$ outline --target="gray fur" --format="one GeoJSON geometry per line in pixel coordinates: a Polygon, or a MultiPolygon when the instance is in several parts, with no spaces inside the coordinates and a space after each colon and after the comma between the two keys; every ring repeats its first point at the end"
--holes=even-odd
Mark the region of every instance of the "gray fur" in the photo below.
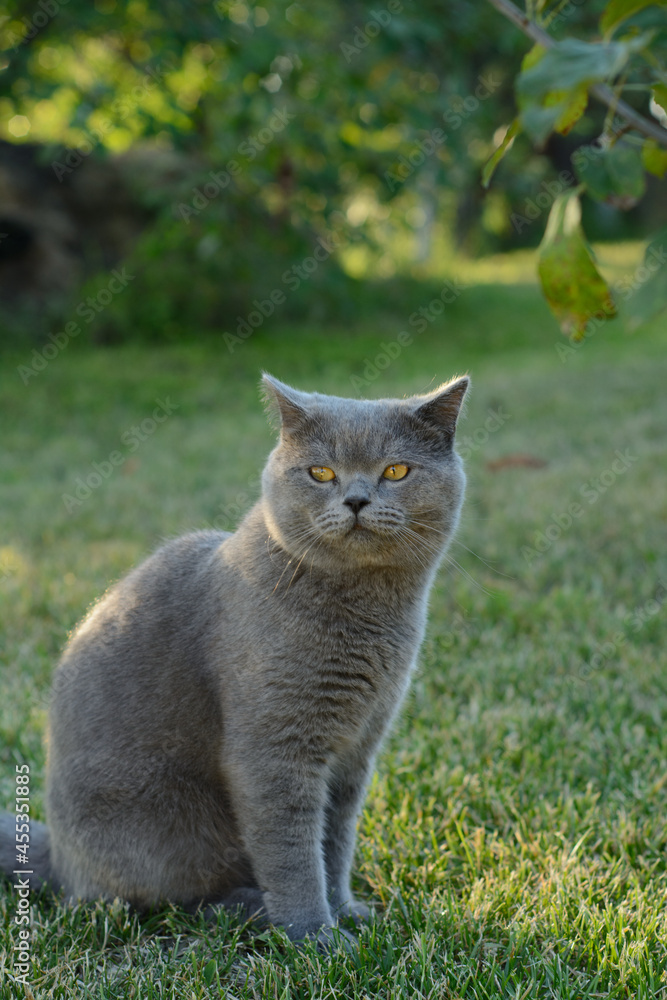
{"type": "Polygon", "coordinates": [[[0,871],[13,878],[26,879],[33,891],[40,891],[52,876],[50,862],[50,841],[48,828],[45,824],[35,820],[29,820],[29,864],[22,863],[23,856],[17,853],[17,833],[20,838],[19,843],[25,844],[24,835],[24,821],[20,814],[16,816],[3,812],[0,816],[0,871]],[[14,872],[20,873],[14,877],[14,872]]]}
{"type": "Polygon", "coordinates": [[[163,902],[243,905],[248,913],[259,910],[296,940],[313,933],[326,945],[338,916],[365,918],[368,908],[353,899],[349,886],[357,819],[377,749],[404,695],[424,631],[427,596],[437,565],[457,524],[464,491],[463,465],[452,447],[456,420],[469,380],[464,376],[428,395],[401,400],[362,401],[302,393],[264,375],[266,399],[281,421],[281,436],[264,469],[262,497],[233,534],[203,530],[169,542],[110,590],[71,636],[55,676],[49,720],[47,790],[51,875],[70,899],[119,896],[142,908],[163,902]],[[400,461],[411,469],[400,482],[382,479],[384,468],[400,461]],[[311,466],[331,467],[336,480],[320,484],[308,473],[311,466]]]}

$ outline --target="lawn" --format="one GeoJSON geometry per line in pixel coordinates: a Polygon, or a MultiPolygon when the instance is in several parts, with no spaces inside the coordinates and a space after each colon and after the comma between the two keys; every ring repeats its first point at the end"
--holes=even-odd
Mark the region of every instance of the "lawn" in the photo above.
{"type": "MultiPolygon", "coordinates": [[[[265,326],[230,352],[220,336],[189,345],[92,349],[73,342],[24,385],[16,366],[30,363],[31,350],[1,357],[0,580],[2,666],[0,802],[13,804],[15,763],[30,764],[32,814],[43,818],[44,729],[50,677],[67,634],[105,588],[166,538],[209,525],[232,528],[257,495],[256,477],[273,440],[257,395],[262,368],[301,388],[345,395],[388,396],[424,390],[455,374],[470,371],[474,390],[459,435],[469,479],[461,530],[432,592],[429,631],[409,698],[381,757],[359,826],[356,890],[376,911],[355,952],[319,957],[311,946],[297,951],[277,929],[257,935],[231,915],[222,915],[216,928],[173,908],[140,919],[119,902],[66,909],[46,900],[33,906],[31,997],[272,997],[577,998],[667,999],[667,676],[664,638],[667,600],[666,338],[659,322],[632,335],[617,321],[562,359],[555,347],[565,344],[527,272],[504,284],[471,272],[464,288],[420,334],[407,324],[412,308],[359,323],[359,329],[265,326]],[[416,334],[408,346],[397,341],[402,329],[416,334]]],[[[2,892],[3,998],[25,995],[10,978],[17,900],[7,883],[2,892]]]]}

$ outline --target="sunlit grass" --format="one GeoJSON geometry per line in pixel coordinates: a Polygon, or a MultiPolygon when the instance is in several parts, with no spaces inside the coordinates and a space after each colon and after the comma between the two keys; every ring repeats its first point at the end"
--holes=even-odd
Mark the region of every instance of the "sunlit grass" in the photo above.
{"type": "MultiPolygon", "coordinates": [[[[470,486],[458,540],[433,591],[427,640],[407,704],[379,763],[360,825],[355,882],[376,910],[376,922],[361,934],[358,952],[322,959],[311,947],[297,952],[278,930],[255,934],[225,914],[216,928],[171,909],[140,919],[118,904],[64,909],[48,902],[33,905],[34,997],[266,997],[599,998],[667,999],[667,780],[667,689],[664,666],[667,566],[667,470],[664,461],[666,339],[659,324],[632,337],[616,322],[561,363],[554,347],[563,340],[516,254],[486,283],[481,262],[472,287],[364,387],[368,396],[404,395],[469,369],[474,392],[459,434],[470,486]],[[625,469],[611,474],[618,452],[629,457],[625,469]],[[502,288],[502,268],[522,286],[502,288]],[[572,502],[583,510],[564,528],[572,502]],[[536,464],[510,464],[511,455],[536,460],[536,464]]],[[[0,612],[2,623],[1,800],[12,801],[15,760],[31,764],[33,813],[42,817],[43,734],[50,676],[67,633],[103,590],[165,538],[209,524],[230,528],[256,496],[255,478],[272,443],[256,390],[262,367],[305,389],[354,395],[352,383],[406,323],[408,308],[393,326],[368,323],[361,329],[262,329],[231,354],[221,341],[201,345],[88,351],[72,345],[25,387],[15,370],[22,356],[4,357],[0,382],[4,404],[0,485],[0,612]],[[124,461],[69,514],[63,499],[116,449],[124,461]],[[132,451],[122,439],[167,396],[175,411],[132,451]]],[[[2,953],[11,957],[16,900],[9,889],[2,894],[2,953]]],[[[636,247],[602,251],[611,268],[631,269],[636,247]]],[[[2,997],[22,996],[5,974],[2,997]]]]}

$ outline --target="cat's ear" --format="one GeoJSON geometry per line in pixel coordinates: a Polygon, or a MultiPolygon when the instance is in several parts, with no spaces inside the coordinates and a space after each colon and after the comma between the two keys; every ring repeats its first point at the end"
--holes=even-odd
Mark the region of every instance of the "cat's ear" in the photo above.
{"type": "Polygon", "coordinates": [[[262,376],[262,393],[269,417],[278,418],[283,431],[293,433],[301,429],[308,419],[307,406],[308,395],[294,389],[265,372],[262,376]]]}
{"type": "Polygon", "coordinates": [[[470,383],[468,375],[455,379],[441,386],[433,392],[425,396],[415,397],[415,413],[422,421],[438,431],[443,432],[449,439],[454,436],[457,420],[470,383]]]}

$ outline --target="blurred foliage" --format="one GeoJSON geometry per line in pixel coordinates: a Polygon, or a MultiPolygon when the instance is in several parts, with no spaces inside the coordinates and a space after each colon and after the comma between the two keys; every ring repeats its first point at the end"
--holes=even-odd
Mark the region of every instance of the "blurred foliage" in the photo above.
{"type": "MultiPolygon", "coordinates": [[[[555,194],[539,256],[539,274],[545,296],[564,333],[577,341],[585,336],[589,323],[616,315],[617,308],[607,284],[597,270],[580,225],[581,215],[579,195],[585,191],[595,201],[625,210],[633,208],[646,192],[645,170],[661,179],[667,168],[667,113],[662,105],[667,74],[667,23],[664,0],[609,0],[599,20],[600,36],[585,40],[568,37],[555,42],[538,21],[552,26],[572,4],[564,3],[550,9],[547,0],[529,5],[528,18],[509,0],[489,1],[536,43],[525,57],[515,84],[519,113],[484,169],[483,180],[487,187],[496,167],[511,146],[506,137],[524,131],[539,145],[555,132],[565,136],[584,118],[591,95],[608,108],[603,130],[593,143],[580,145],[570,157],[579,185],[572,191],[555,194]],[[648,106],[650,117],[642,114],[624,99],[630,92],[648,106]]],[[[645,310],[648,297],[644,294],[635,319],[645,310]]],[[[667,295],[657,309],[667,308],[667,295]]],[[[650,262],[646,261],[647,273],[651,276],[650,262]]],[[[664,289],[664,278],[656,284],[664,289]]]]}
{"type": "MultiPolygon", "coordinates": [[[[8,0],[0,30],[0,134],[14,143],[40,142],[57,180],[66,185],[87,159],[143,152],[130,172],[140,203],[152,216],[127,265],[134,276],[131,293],[119,297],[103,314],[108,335],[176,337],[185,329],[227,325],[231,330],[273,291],[282,293],[281,316],[340,317],[355,304],[355,278],[391,278],[398,270],[418,277],[431,249],[433,224],[448,225],[460,250],[477,253],[539,243],[553,195],[550,188],[572,164],[570,155],[610,128],[603,107],[585,101],[587,83],[621,73],[639,110],[647,115],[650,95],[646,66],[666,84],[664,11],[634,2],[630,18],[620,2],[531,2],[529,12],[558,40],[599,37],[601,16],[608,36],[607,59],[571,78],[577,101],[564,92],[553,101],[553,87],[563,88],[567,52],[533,53],[518,79],[520,125],[501,148],[516,114],[514,87],[529,42],[487,3],[385,0],[377,4],[264,0],[261,5],[223,0],[189,2],[8,0]],[[480,183],[482,168],[496,151],[497,168],[488,191],[480,183]],[[160,163],[177,164],[165,181],[160,163]]],[[[645,216],[639,207],[624,222],[617,209],[633,206],[643,191],[644,167],[657,175],[664,166],[659,143],[638,153],[634,135],[623,134],[623,163],[613,137],[610,145],[617,162],[600,166],[601,156],[589,156],[567,183],[584,182],[605,205],[584,205],[584,223],[590,238],[644,235],[657,198],[651,189],[645,216]],[[623,205],[619,187],[633,187],[623,205]]],[[[665,100],[654,86],[654,108],[665,100]]]]}

